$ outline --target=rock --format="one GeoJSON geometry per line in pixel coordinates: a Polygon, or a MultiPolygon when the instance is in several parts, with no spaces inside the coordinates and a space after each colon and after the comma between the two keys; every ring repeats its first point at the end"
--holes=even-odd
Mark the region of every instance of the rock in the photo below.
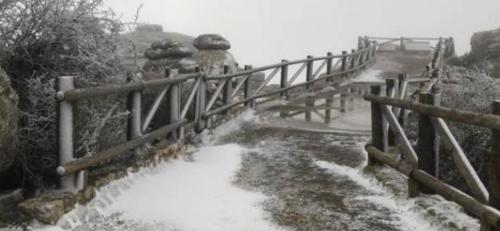
{"type": "Polygon", "coordinates": [[[164,40],[153,42],[151,45],[151,49],[167,49],[173,47],[178,46],[178,42],[174,41],[170,39],[164,39],[164,40]]]}
{"type": "Polygon", "coordinates": [[[56,224],[59,219],[63,216],[65,211],[65,207],[63,199],[34,198],[23,202],[18,205],[18,208],[25,214],[45,224],[52,224],[52,225],[56,224]]]}
{"type": "Polygon", "coordinates": [[[471,48],[470,57],[472,62],[476,64],[485,64],[483,66],[491,75],[496,76],[500,76],[500,28],[495,30],[485,31],[476,33],[472,36],[471,41],[471,48]]]}
{"type": "Polygon", "coordinates": [[[197,49],[202,50],[229,50],[231,47],[230,43],[226,39],[219,35],[215,34],[205,34],[199,36],[194,40],[193,44],[197,49]]]}
{"type": "Polygon", "coordinates": [[[12,89],[11,85],[10,80],[4,71],[0,68],[0,172],[7,170],[11,166],[14,161],[16,156],[17,126],[17,109],[18,97],[14,90],[12,89]]]}
{"type": "Polygon", "coordinates": [[[233,73],[237,71],[237,63],[235,59],[232,54],[226,51],[222,50],[200,50],[194,54],[193,58],[197,65],[201,68],[207,71],[208,74],[219,74],[223,72],[223,67],[228,65],[229,69],[229,73],[233,73]]]}
{"type": "Polygon", "coordinates": [[[82,191],[78,193],[77,198],[78,203],[82,204],[86,204],[91,201],[91,200],[95,198],[96,194],[94,187],[90,186],[87,187],[87,188],[82,191]]]}
{"type": "Polygon", "coordinates": [[[148,72],[160,72],[166,69],[178,69],[180,73],[187,73],[194,72],[196,67],[198,67],[198,65],[196,61],[191,57],[186,57],[184,58],[172,58],[154,59],[147,61],[143,67],[143,71],[144,70],[148,72]]]}
{"type": "Polygon", "coordinates": [[[141,32],[163,32],[163,27],[161,25],[153,24],[146,24],[138,26],[137,25],[136,31],[141,32]]]}
{"type": "Polygon", "coordinates": [[[154,49],[166,47],[170,47],[170,42],[175,42],[180,43],[194,50],[196,50],[192,45],[194,37],[178,33],[164,31],[161,25],[141,25],[131,32],[120,34],[120,39],[118,45],[118,56],[120,60],[126,67],[129,71],[137,71],[149,60],[144,55],[148,49],[154,49]]]}

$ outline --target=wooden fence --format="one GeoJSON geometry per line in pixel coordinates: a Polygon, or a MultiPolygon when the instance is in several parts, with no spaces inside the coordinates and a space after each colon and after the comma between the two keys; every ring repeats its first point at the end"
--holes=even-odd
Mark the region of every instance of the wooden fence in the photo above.
{"type": "Polygon", "coordinates": [[[365,37],[360,40],[358,50],[354,50],[350,53],[345,51],[338,55],[334,55],[329,52],[325,57],[315,57],[309,56],[305,59],[290,61],[285,60],[277,64],[256,68],[245,66],[245,70],[237,73],[228,73],[229,68],[225,67],[223,73],[219,75],[207,75],[202,70],[189,74],[180,74],[175,70],[168,70],[163,79],[139,82],[132,81],[124,85],[114,85],[75,89],[75,77],[71,76],[58,77],[56,97],[58,101],[58,138],[60,165],[57,169],[57,173],[61,176],[60,187],[62,191],[76,191],[83,190],[86,186],[88,168],[104,165],[130,151],[138,148],[145,144],[168,136],[173,137],[179,142],[183,142],[184,131],[185,127],[194,127],[196,132],[200,132],[207,127],[207,122],[215,115],[222,114],[233,108],[254,107],[258,99],[276,96],[288,98],[292,89],[303,88],[311,92],[315,83],[319,81],[329,81],[354,75],[375,62],[377,43],[369,40],[365,37]],[[127,126],[128,141],[98,153],[80,158],[75,157],[73,134],[74,107],[79,100],[127,94],[129,115],[127,126]],[[150,124],[158,110],[162,106],[161,101],[167,96],[169,103],[169,122],[162,127],[153,131],[149,131],[150,124]],[[159,91],[157,96],[151,107],[143,113],[141,91],[155,89],[159,91]],[[267,71],[271,73],[265,77],[264,83],[251,93],[250,82],[256,73],[261,73],[267,71]],[[181,103],[180,86],[187,82],[192,83],[189,95],[185,101],[181,103]],[[270,91],[263,91],[277,75],[280,80],[280,88],[270,91]],[[216,83],[215,91],[210,94],[206,91],[208,83],[216,83]],[[297,83],[300,76],[305,71],[306,82],[297,83]],[[295,73],[291,74],[288,69],[293,66],[299,67],[295,73]],[[189,113],[196,115],[191,120],[186,117],[189,113]]]}
{"type": "Polygon", "coordinates": [[[481,230],[500,230],[500,179],[500,101],[492,102],[492,114],[484,114],[460,110],[439,106],[440,97],[439,84],[439,78],[442,66],[452,40],[440,40],[432,63],[435,68],[432,72],[434,77],[433,81],[419,93],[417,102],[407,98],[408,91],[406,87],[412,80],[402,74],[399,79],[388,79],[385,86],[372,86],[369,95],[365,95],[364,99],[371,102],[372,132],[372,141],[365,146],[369,156],[369,164],[385,164],[408,176],[409,197],[414,197],[421,193],[436,193],[463,206],[467,211],[481,220],[481,230]],[[489,190],[480,179],[448,126],[446,121],[468,124],[488,128],[492,130],[490,161],[489,190]],[[440,143],[452,151],[451,155],[459,173],[464,179],[471,195],[465,193],[443,182],[438,179],[439,165],[439,151],[440,143]],[[408,111],[418,112],[418,137],[415,149],[406,135],[403,129],[408,111]],[[402,154],[402,158],[398,160],[389,155],[388,150],[391,145],[395,145],[402,154]]]}

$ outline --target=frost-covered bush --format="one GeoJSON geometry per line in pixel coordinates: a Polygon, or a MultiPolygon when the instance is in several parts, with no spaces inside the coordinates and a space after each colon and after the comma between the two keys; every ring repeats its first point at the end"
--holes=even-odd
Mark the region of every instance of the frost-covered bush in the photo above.
{"type": "MultiPolygon", "coordinates": [[[[500,89],[500,81],[483,73],[464,68],[455,67],[449,69],[449,74],[453,79],[458,80],[458,84],[445,84],[442,88],[442,94],[441,105],[446,107],[475,112],[484,113],[491,113],[491,105],[500,89]]],[[[487,168],[489,157],[488,153],[490,146],[490,130],[485,128],[457,123],[449,123],[450,128],[455,137],[458,141],[475,169],[485,184],[486,186],[488,181],[487,174],[487,168]]],[[[465,188],[463,182],[456,169],[449,152],[444,152],[441,156],[441,177],[452,184],[465,188]]]]}
{"type": "MultiPolygon", "coordinates": [[[[66,75],[80,76],[76,83],[79,87],[100,85],[106,83],[124,83],[124,73],[120,73],[121,67],[116,54],[118,38],[121,24],[110,11],[102,10],[102,0],[0,0],[0,64],[7,72],[20,99],[19,106],[20,113],[19,122],[19,158],[12,171],[1,179],[3,186],[8,180],[17,187],[20,181],[23,186],[31,186],[36,189],[45,186],[54,186],[56,177],[54,170],[57,164],[56,131],[56,106],[54,84],[57,76],[66,75]]],[[[95,100],[83,100],[77,104],[76,111],[75,148],[80,156],[94,153],[105,148],[110,143],[118,143],[125,139],[124,132],[126,113],[123,95],[95,100]]]]}
{"type": "MultiPolygon", "coordinates": [[[[445,83],[441,85],[441,105],[445,107],[481,113],[491,113],[491,105],[500,89],[500,81],[476,70],[459,67],[448,67],[445,71],[446,78],[453,81],[448,84],[445,83]]],[[[485,128],[457,123],[453,123],[447,122],[449,127],[478,174],[485,184],[488,185],[487,168],[489,157],[488,153],[490,146],[490,130],[485,128]]],[[[451,150],[447,150],[441,144],[440,155],[440,174],[439,178],[450,184],[467,192],[467,187],[451,157],[451,150]]],[[[411,113],[405,129],[409,137],[413,142],[417,141],[418,114],[411,113]]]]}

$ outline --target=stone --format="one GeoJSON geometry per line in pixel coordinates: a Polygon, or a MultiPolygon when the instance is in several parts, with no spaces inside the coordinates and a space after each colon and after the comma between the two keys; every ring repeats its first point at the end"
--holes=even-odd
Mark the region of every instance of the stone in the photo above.
{"type": "Polygon", "coordinates": [[[229,69],[229,73],[233,73],[237,71],[237,63],[235,59],[232,54],[226,51],[222,50],[200,50],[192,56],[198,66],[203,69],[210,75],[214,74],[214,75],[218,74],[223,73],[223,67],[228,65],[229,69]]]}
{"type": "Polygon", "coordinates": [[[11,86],[10,80],[6,73],[0,68],[0,172],[4,172],[12,165],[14,161],[16,156],[17,130],[17,111],[18,97],[16,93],[11,86]]]}
{"type": "Polygon", "coordinates": [[[55,225],[58,221],[64,214],[65,210],[65,207],[63,199],[55,199],[51,198],[49,199],[43,197],[39,198],[36,198],[25,201],[19,204],[18,207],[22,212],[28,216],[37,220],[45,224],[55,225]]]}
{"type": "Polygon", "coordinates": [[[232,47],[231,46],[228,40],[217,34],[205,34],[197,37],[193,42],[193,44],[197,49],[202,50],[228,50],[232,47]]]}
{"type": "Polygon", "coordinates": [[[492,75],[498,77],[500,76],[500,29],[495,29],[497,30],[492,30],[480,32],[474,34],[471,39],[471,47],[470,58],[473,63],[478,64],[485,64],[480,66],[485,67],[486,71],[492,75]]]}
{"type": "Polygon", "coordinates": [[[153,42],[151,45],[151,49],[167,49],[176,46],[178,42],[174,41],[170,39],[164,39],[164,40],[153,42]]]}
{"type": "Polygon", "coordinates": [[[171,43],[174,45],[170,46],[165,46],[167,47],[160,45],[156,46],[156,48],[152,48],[147,50],[144,55],[145,57],[151,60],[155,60],[165,58],[177,58],[188,57],[192,56],[195,52],[195,50],[190,47],[186,46],[184,46],[180,43],[171,43]],[[166,47],[164,48],[159,48],[161,47],[166,47]]]}
{"type": "Polygon", "coordinates": [[[187,57],[183,58],[171,58],[155,59],[149,60],[144,64],[143,69],[144,71],[149,72],[160,72],[166,69],[166,68],[173,69],[178,69],[180,73],[187,73],[194,72],[196,68],[198,65],[195,60],[191,57],[187,57]]]}
{"type": "Polygon", "coordinates": [[[95,198],[96,195],[95,188],[91,186],[88,186],[87,188],[82,191],[78,193],[77,198],[78,203],[82,204],[86,204],[91,201],[91,200],[95,198]]]}

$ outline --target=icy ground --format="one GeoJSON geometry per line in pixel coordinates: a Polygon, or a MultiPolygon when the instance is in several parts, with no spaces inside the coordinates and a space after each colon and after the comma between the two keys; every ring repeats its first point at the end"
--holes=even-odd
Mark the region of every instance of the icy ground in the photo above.
{"type": "MultiPolygon", "coordinates": [[[[153,168],[147,168],[99,189],[96,199],[86,206],[81,206],[63,217],[56,226],[44,227],[34,224],[31,230],[52,231],[75,230],[136,231],[149,230],[172,231],[207,231],[314,230],[410,230],[417,231],[440,230],[480,230],[478,221],[466,215],[461,207],[440,197],[427,195],[408,200],[405,194],[406,189],[405,180],[401,175],[387,168],[376,170],[366,167],[366,154],[362,148],[370,134],[365,132],[370,123],[366,121],[366,104],[357,100],[355,110],[334,114],[335,119],[329,124],[322,124],[319,120],[305,123],[302,115],[289,118],[281,118],[276,114],[255,115],[253,111],[248,111],[211,132],[202,134],[198,145],[190,147],[185,155],[153,168]],[[386,177],[380,178],[381,172],[386,177]]],[[[379,73],[370,72],[360,79],[364,81],[374,81],[379,73]]]]}

